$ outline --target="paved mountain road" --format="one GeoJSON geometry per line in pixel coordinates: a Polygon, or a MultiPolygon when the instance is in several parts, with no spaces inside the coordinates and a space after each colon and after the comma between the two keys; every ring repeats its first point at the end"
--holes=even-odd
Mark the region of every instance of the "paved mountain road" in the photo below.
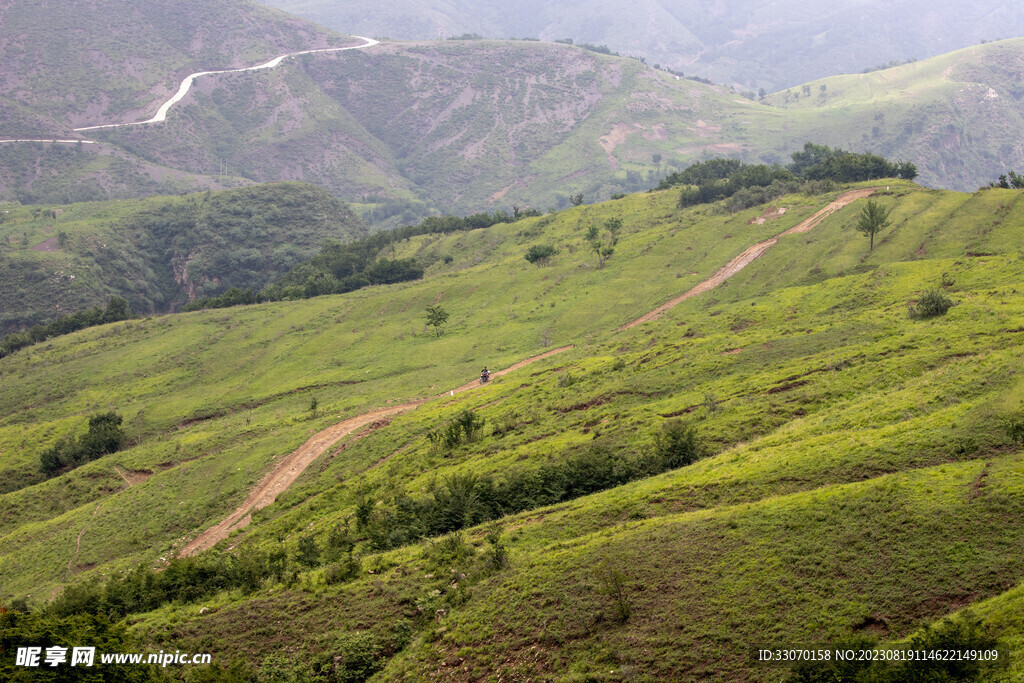
{"type": "MultiPolygon", "coordinates": [[[[104,124],[75,128],[74,132],[81,132],[129,126],[147,125],[165,121],[167,114],[171,108],[185,97],[196,80],[201,77],[209,75],[236,73],[275,68],[285,59],[308,54],[335,52],[358,49],[364,49],[377,45],[379,41],[361,36],[351,36],[365,42],[360,45],[332,48],[323,48],[307,50],[284,54],[256,66],[233,69],[217,70],[197,72],[189,75],[181,83],[177,92],[159,107],[155,115],[151,118],[144,121],[104,124]]],[[[79,143],[96,144],[95,141],[72,139],[10,139],[0,141],[0,143],[24,143],[31,142],[54,143],[79,143]]]]}

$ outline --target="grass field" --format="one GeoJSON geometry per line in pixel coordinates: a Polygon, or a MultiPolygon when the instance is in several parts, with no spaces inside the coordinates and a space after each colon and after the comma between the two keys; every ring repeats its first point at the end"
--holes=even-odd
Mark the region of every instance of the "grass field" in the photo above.
{"type": "Polygon", "coordinates": [[[750,664],[750,646],[818,642],[868,634],[889,642],[971,604],[1015,653],[1020,648],[1019,597],[1024,464],[1003,420],[1024,408],[1021,364],[1024,258],[1020,252],[1021,193],[1000,189],[965,196],[892,181],[875,198],[894,212],[873,253],[853,226],[863,200],[836,212],[809,233],[788,236],[724,285],[678,305],[659,320],[619,332],[613,330],[696,284],[749,245],[789,229],[836,197],[792,195],[775,202],[787,212],[758,225],[766,206],[731,215],[710,206],[679,210],[675,192],[649,193],[468,233],[422,236],[396,246],[391,256],[440,255],[423,281],[313,299],[122,322],[50,341],[0,360],[0,456],[5,480],[23,483],[0,498],[0,583],[6,596],[38,603],[66,582],[116,574],[139,563],[157,568],[186,541],[230,512],[273,463],[327,424],[389,404],[432,395],[471,380],[482,364],[496,369],[564,343],[576,347],[470,392],[434,400],[337,445],[248,526],[208,554],[279,550],[297,558],[304,537],[324,545],[337,523],[350,524],[363,570],[352,581],[327,583],[329,569],[314,567],[250,593],[225,591],[196,603],[175,603],[126,619],[135,635],[154,647],[213,652],[220,663],[239,656],[267,672],[331,653],[347,668],[357,653],[383,678],[563,678],[569,680],[778,680],[785,672],[750,664]],[[462,480],[504,482],[600,452],[630,462],[652,452],[662,426],[678,418],[694,427],[709,455],[695,463],[555,504],[531,507],[453,536],[377,551],[356,518],[361,505],[377,516],[411,510],[462,480]],[[123,414],[133,446],[40,484],[31,479],[41,450],[100,410],[123,414]],[[477,439],[442,449],[427,436],[466,409],[486,420],[477,439]],[[587,227],[622,218],[620,240],[603,269],[584,239],[587,227]],[[912,319],[907,308],[936,287],[955,303],[943,317],[912,319]],[[451,317],[439,338],[424,324],[426,305],[445,307],[451,317]],[[551,244],[560,251],[542,268],[522,258],[533,244],[551,244]],[[497,562],[486,535],[500,527],[508,564],[497,562]]]}

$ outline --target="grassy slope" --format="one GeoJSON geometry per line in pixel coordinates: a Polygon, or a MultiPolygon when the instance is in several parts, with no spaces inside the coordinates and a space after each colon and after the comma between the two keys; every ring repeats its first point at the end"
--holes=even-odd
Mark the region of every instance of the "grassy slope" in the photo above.
{"type": "Polygon", "coordinates": [[[325,238],[344,239],[365,235],[366,227],[342,204],[318,188],[293,182],[181,197],[159,197],[140,200],[6,208],[0,234],[0,334],[106,302],[110,295],[124,296],[138,315],[167,310],[197,296],[215,295],[232,286],[261,288],[317,249],[325,238]]]}
{"type": "MultiPolygon", "coordinates": [[[[0,438],[5,467],[26,470],[42,447],[101,407],[120,408],[142,444],[54,480],[3,496],[3,547],[21,549],[0,558],[0,576],[8,593],[41,595],[74,573],[114,570],[137,561],[154,561],[235,506],[272,461],[321,425],[394,399],[423,395],[460,383],[484,363],[496,368],[535,352],[543,342],[580,344],[576,350],[451,401],[433,401],[370,435],[335,450],[232,542],[293,549],[298,529],[327,530],[365,491],[386,500],[397,489],[419,496],[431,481],[460,472],[495,474],[560,458],[599,437],[614,448],[643,451],[664,415],[687,412],[719,454],[685,469],[507,520],[513,565],[472,588],[472,598],[435,627],[422,627],[414,643],[389,664],[388,674],[433,669],[447,677],[465,676],[444,662],[493,673],[500,662],[516,675],[590,674],[627,665],[640,675],[763,679],[772,673],[745,667],[747,644],[833,638],[867,627],[891,638],[973,601],[997,595],[1020,582],[1024,567],[1010,549],[1022,541],[1021,459],[1000,430],[997,417],[1024,400],[1019,374],[1022,264],[1013,232],[1024,211],[1019,192],[993,191],[970,196],[898,186],[880,200],[894,207],[894,223],[871,255],[849,226],[860,207],[846,207],[809,233],[788,238],[719,289],[686,302],[657,322],[614,335],[608,331],[704,278],[745,247],[808,216],[825,198],[787,198],[784,218],[761,226],[745,224],[756,210],[732,216],[673,208],[674,193],[645,195],[473,233],[417,239],[397,252],[453,255],[424,282],[341,296],[120,324],[71,336],[0,361],[5,419],[0,438]],[[431,451],[424,434],[463,407],[476,407],[490,424],[516,424],[508,434],[458,448],[447,458],[431,451]],[[615,625],[593,568],[602,559],[625,572],[634,616],[626,626],[615,625]],[[625,218],[624,237],[605,269],[598,271],[581,241],[584,228],[614,215],[625,218]],[[908,321],[905,306],[946,272],[957,307],[936,321],[908,321]],[[436,340],[422,328],[422,308],[437,300],[454,315],[444,337],[436,340]],[[528,266],[521,253],[537,242],[555,243],[562,251],[547,268],[528,266]],[[311,421],[303,412],[315,395],[329,416],[311,421]],[[129,487],[112,467],[147,478],[129,487]],[[124,506],[131,506],[136,523],[124,533],[124,506]],[[44,380],[59,371],[60,387],[44,380]]],[[[399,568],[340,587],[323,587],[316,572],[300,588],[213,599],[214,614],[196,618],[196,607],[168,607],[141,621],[138,631],[162,645],[264,656],[268,649],[315,650],[322,634],[365,629],[382,636],[401,618],[417,619],[414,604],[449,582],[427,577],[419,547],[390,552],[376,563],[399,568]]],[[[986,614],[1015,634],[1006,609],[997,601],[986,614]]]]}
{"type": "Polygon", "coordinates": [[[816,121],[813,125],[821,134],[810,138],[837,144],[871,148],[889,158],[909,158],[919,166],[922,182],[967,190],[988,182],[1007,170],[1024,166],[1024,146],[1020,145],[1018,131],[1024,122],[1019,105],[1024,94],[1018,76],[1024,64],[1024,39],[1018,38],[971,47],[895,68],[864,74],[831,77],[808,83],[809,96],[799,87],[768,96],[767,102],[796,113],[798,121],[816,121]]]}

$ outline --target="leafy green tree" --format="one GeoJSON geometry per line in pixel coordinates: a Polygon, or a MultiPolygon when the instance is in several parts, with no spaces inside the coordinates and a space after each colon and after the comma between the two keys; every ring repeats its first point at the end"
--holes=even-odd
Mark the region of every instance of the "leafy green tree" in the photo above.
{"type": "Polygon", "coordinates": [[[320,561],[321,550],[315,538],[312,534],[307,534],[299,538],[295,558],[296,562],[309,568],[317,566],[320,561]]]}
{"type": "Polygon", "coordinates": [[[901,179],[913,180],[918,176],[918,170],[916,165],[911,162],[901,160],[896,163],[897,176],[901,179]]]}
{"type": "Polygon", "coordinates": [[[113,412],[90,416],[88,432],[77,440],[71,436],[66,436],[40,455],[40,471],[51,477],[62,470],[77,467],[85,463],[121,449],[127,437],[121,428],[122,417],[113,412]]]}
{"type": "Polygon", "coordinates": [[[584,193],[577,193],[579,194],[570,195],[569,199],[572,206],[576,207],[582,205],[584,200],[584,193]]]}
{"type": "Polygon", "coordinates": [[[607,220],[604,225],[607,235],[603,234],[601,230],[596,226],[590,226],[585,238],[591,248],[597,254],[599,268],[603,268],[605,261],[614,254],[614,248],[618,240],[618,233],[622,226],[622,220],[615,218],[607,220]]]}
{"type": "Polygon", "coordinates": [[[106,323],[129,319],[131,315],[128,302],[124,298],[117,296],[111,296],[108,300],[107,307],[105,312],[103,318],[106,323]]]}
{"type": "Polygon", "coordinates": [[[553,245],[532,245],[527,251],[524,257],[529,263],[540,266],[546,264],[550,257],[557,254],[558,250],[553,245]]]}
{"type": "Polygon", "coordinates": [[[94,459],[106,454],[113,453],[121,449],[126,439],[124,432],[121,428],[122,417],[113,412],[108,412],[89,417],[89,428],[86,434],[80,439],[80,449],[88,460],[94,459]]]}
{"type": "Polygon", "coordinates": [[[435,306],[428,306],[426,309],[426,321],[427,325],[434,327],[436,336],[439,337],[440,333],[440,328],[447,322],[449,315],[443,308],[435,306]]]}
{"type": "Polygon", "coordinates": [[[887,210],[874,200],[868,200],[861,213],[855,226],[856,229],[870,238],[869,251],[873,251],[873,244],[874,236],[884,228],[890,225],[889,216],[892,210],[891,208],[887,210]]]}

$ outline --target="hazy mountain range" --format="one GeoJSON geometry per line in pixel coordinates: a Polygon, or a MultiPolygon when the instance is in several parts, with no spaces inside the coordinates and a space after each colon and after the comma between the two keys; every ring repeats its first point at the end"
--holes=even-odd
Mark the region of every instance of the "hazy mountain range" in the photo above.
{"type": "Polygon", "coordinates": [[[565,38],[607,46],[623,54],[645,57],[647,61],[743,88],[777,90],[826,76],[857,72],[877,65],[929,57],[987,40],[1015,37],[1024,34],[1024,14],[1017,3],[1007,0],[929,2],[925,0],[837,0],[829,3],[812,0],[580,0],[553,3],[540,0],[385,0],[369,4],[355,0],[263,0],[268,4],[303,16],[339,31],[407,40],[434,39],[473,33],[492,38],[530,37],[548,41],[565,38]]]}

